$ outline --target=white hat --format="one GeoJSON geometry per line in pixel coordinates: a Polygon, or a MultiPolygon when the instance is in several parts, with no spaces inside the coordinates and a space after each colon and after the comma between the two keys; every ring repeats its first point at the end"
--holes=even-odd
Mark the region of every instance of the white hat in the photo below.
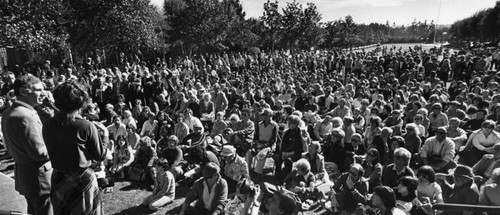
{"type": "Polygon", "coordinates": [[[233,156],[236,152],[236,150],[234,146],[230,145],[225,145],[222,147],[222,151],[220,155],[226,157],[233,156]]]}

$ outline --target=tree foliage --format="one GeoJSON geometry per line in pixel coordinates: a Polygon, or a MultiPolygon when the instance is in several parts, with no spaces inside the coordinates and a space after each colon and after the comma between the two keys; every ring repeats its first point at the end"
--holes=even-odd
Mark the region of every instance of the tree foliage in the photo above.
{"type": "Polygon", "coordinates": [[[66,8],[62,0],[39,0],[35,1],[29,0],[2,0],[0,3],[0,46],[12,46],[31,50],[37,52],[51,52],[66,47],[68,35],[64,27],[65,21],[66,8]]]}
{"type": "MultiPolygon", "coordinates": [[[[210,51],[240,51],[264,49],[309,49],[313,47],[349,47],[368,44],[394,42],[421,42],[432,41],[434,30],[434,23],[415,21],[407,26],[385,23],[357,24],[351,16],[328,22],[322,22],[322,16],[314,3],[301,4],[296,1],[288,2],[282,8],[277,0],[268,0],[264,3],[262,16],[255,18],[246,18],[244,10],[239,0],[164,0],[163,15],[147,0],[5,0],[0,2],[0,45],[10,45],[40,52],[70,47],[82,54],[99,50],[134,53],[153,51],[164,51],[171,47],[181,47],[185,54],[210,51]]],[[[453,32],[461,38],[493,38],[499,34],[499,2],[496,7],[479,13],[454,24],[453,32]]]]}
{"type": "Polygon", "coordinates": [[[78,1],[71,1],[70,7],[72,16],[69,18],[73,21],[68,25],[68,31],[70,35],[69,41],[77,49],[83,51],[91,51],[97,49],[104,49],[110,51],[137,52],[162,47],[162,42],[160,24],[162,19],[155,7],[150,5],[148,0],[82,0],[78,1]]]}
{"type": "Polygon", "coordinates": [[[450,31],[457,40],[465,40],[488,41],[495,41],[500,39],[500,1],[498,1],[494,7],[476,13],[470,17],[460,20],[452,24],[450,31]]]}
{"type": "Polygon", "coordinates": [[[235,38],[240,38],[243,42],[249,38],[242,38],[245,34],[240,34],[237,31],[245,26],[244,19],[245,14],[239,0],[224,0],[220,1],[216,0],[165,0],[164,7],[168,37],[168,41],[175,45],[181,45],[189,50],[204,47],[217,50],[224,50],[228,49],[228,45],[235,42],[235,38]]]}

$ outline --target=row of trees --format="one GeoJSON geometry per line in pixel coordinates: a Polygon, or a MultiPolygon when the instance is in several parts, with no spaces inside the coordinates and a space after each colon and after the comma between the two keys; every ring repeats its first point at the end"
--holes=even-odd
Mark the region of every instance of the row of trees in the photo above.
{"type": "Polygon", "coordinates": [[[496,5],[492,8],[480,11],[470,17],[460,20],[456,22],[450,27],[450,31],[458,40],[463,41],[482,41],[480,42],[489,41],[498,41],[500,38],[500,1],[497,1],[496,5]]]}
{"type": "Polygon", "coordinates": [[[435,24],[416,21],[407,26],[398,26],[394,24],[356,24],[351,15],[335,21],[322,22],[322,17],[314,3],[307,3],[305,6],[294,1],[286,3],[282,8],[277,0],[269,0],[263,4],[263,15],[258,18],[247,18],[239,0],[164,0],[163,14],[147,0],[81,0],[77,1],[67,0],[5,0],[0,2],[0,46],[12,46],[40,53],[56,53],[70,49],[78,53],[100,52],[107,53],[161,53],[180,48],[184,53],[233,50],[279,49],[283,48],[298,49],[342,47],[349,47],[368,44],[394,42],[420,42],[432,40],[435,24]]]}

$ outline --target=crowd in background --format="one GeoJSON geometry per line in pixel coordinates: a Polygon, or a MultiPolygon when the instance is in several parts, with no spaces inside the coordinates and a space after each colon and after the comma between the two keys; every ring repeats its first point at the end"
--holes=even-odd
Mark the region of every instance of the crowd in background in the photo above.
{"type": "MultiPolygon", "coordinates": [[[[122,58],[117,66],[107,67],[91,57],[81,64],[54,66],[48,61],[40,68],[3,73],[0,104],[2,111],[12,105],[16,98],[15,78],[29,73],[41,80],[45,90],[45,100],[36,109],[44,126],[62,109],[52,91],[70,82],[87,94],[89,99],[79,113],[83,119],[93,122],[99,129],[106,152],[89,167],[96,173],[101,188],[112,187],[112,180],[130,180],[150,183],[155,189],[142,203],[154,211],[174,201],[176,184],[185,183],[191,187],[180,214],[293,214],[300,210],[308,210],[317,204],[335,213],[426,214],[444,213],[431,209],[434,203],[443,203],[500,206],[500,125],[500,49],[482,50],[452,50],[440,48],[425,50],[417,46],[406,51],[396,47],[377,48],[373,51],[275,51],[255,54],[237,53],[205,54],[173,59],[157,59],[152,63],[141,61],[138,57],[122,58]],[[195,206],[189,204],[198,199],[195,206]]],[[[443,212],[447,214],[471,214],[467,212],[443,212]]]]}

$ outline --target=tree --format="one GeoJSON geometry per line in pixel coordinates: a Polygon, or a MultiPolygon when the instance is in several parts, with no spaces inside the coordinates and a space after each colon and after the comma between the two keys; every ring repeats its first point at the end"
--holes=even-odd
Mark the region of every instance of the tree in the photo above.
{"type": "Polygon", "coordinates": [[[500,35],[500,1],[498,1],[494,7],[487,10],[486,11],[479,24],[479,28],[483,35],[485,39],[490,40],[496,40],[500,35]]]}
{"type": "Polygon", "coordinates": [[[39,53],[48,53],[60,50],[67,46],[66,42],[68,35],[64,26],[66,22],[64,18],[67,12],[62,0],[39,0],[35,1],[27,0],[2,0],[0,4],[0,46],[5,46],[9,45],[14,47],[28,50],[39,53]]]}
{"type": "Polygon", "coordinates": [[[283,41],[286,41],[286,47],[294,47],[296,42],[299,40],[302,35],[303,31],[302,18],[303,20],[304,14],[302,8],[302,6],[295,1],[287,3],[287,6],[283,9],[283,13],[281,21],[282,27],[281,32],[283,41]]]}
{"type": "Polygon", "coordinates": [[[301,38],[303,48],[308,47],[313,47],[318,45],[322,43],[324,40],[325,29],[321,28],[320,24],[322,17],[318,11],[317,6],[313,3],[307,3],[307,7],[305,8],[303,13],[303,17],[301,21],[302,30],[303,34],[301,38]]]}
{"type": "Polygon", "coordinates": [[[77,50],[85,52],[99,49],[103,49],[109,51],[134,53],[163,47],[162,32],[160,23],[162,19],[156,8],[150,5],[148,0],[82,0],[80,1],[71,1],[72,16],[70,17],[71,21],[68,27],[70,35],[69,41],[77,50]]]}
{"type": "Polygon", "coordinates": [[[498,41],[500,33],[500,0],[494,7],[485,10],[479,11],[473,15],[467,18],[457,21],[453,23],[450,29],[450,33],[457,39],[460,41],[464,40],[491,41],[498,41]]]}
{"type": "Polygon", "coordinates": [[[199,49],[206,46],[209,50],[224,50],[228,49],[227,45],[232,42],[228,39],[228,34],[233,30],[239,26],[241,27],[245,14],[239,0],[225,0],[221,1],[215,0],[166,0],[164,7],[165,14],[168,27],[169,41],[175,45],[180,45],[190,51],[199,49]]]}
{"type": "Polygon", "coordinates": [[[263,24],[265,30],[264,31],[264,35],[267,40],[266,42],[271,44],[271,48],[274,49],[274,46],[276,42],[280,39],[279,36],[280,32],[282,28],[282,16],[279,12],[278,7],[278,1],[270,2],[272,1],[268,0],[264,5],[264,12],[262,17],[261,15],[261,20],[263,24]]]}

